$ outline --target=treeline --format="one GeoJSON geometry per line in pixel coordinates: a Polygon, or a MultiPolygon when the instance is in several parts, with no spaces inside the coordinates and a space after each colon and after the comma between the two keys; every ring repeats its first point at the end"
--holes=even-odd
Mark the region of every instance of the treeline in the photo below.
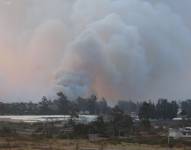
{"type": "Polygon", "coordinates": [[[143,102],[143,103],[140,108],[139,110],[139,114],[138,114],[140,119],[164,119],[162,120],[171,119],[177,117],[177,113],[178,113],[179,106],[176,101],[169,102],[167,99],[159,99],[157,104],[155,105],[154,103],[150,102],[143,102]]]}
{"type": "Polygon", "coordinates": [[[132,101],[119,101],[117,105],[118,107],[126,113],[129,113],[134,112],[138,115],[140,119],[163,119],[163,120],[175,118],[178,115],[182,117],[191,117],[191,99],[186,100],[177,102],[178,101],[170,101],[167,99],[158,99],[157,103],[154,103],[154,102],[150,100],[136,103],[132,101]]]}
{"type": "MultiPolygon", "coordinates": [[[[101,100],[96,97],[95,95],[90,96],[89,98],[85,98],[79,97],[77,99],[73,100],[68,99],[66,95],[65,96],[62,92],[58,92],[56,98],[52,100],[47,98],[46,96],[42,97],[41,101],[37,103],[30,102],[26,102],[6,103],[0,102],[0,115],[68,115],[83,114],[98,115],[111,113],[112,109],[112,107],[108,105],[107,100],[103,98],[101,100]]],[[[127,101],[123,100],[125,101],[119,101],[116,106],[126,113],[130,113],[133,112],[138,113],[141,103],[136,103],[132,101],[127,101]]]]}
{"type": "Polygon", "coordinates": [[[182,101],[176,102],[178,101],[170,101],[167,99],[158,99],[157,104],[150,100],[137,103],[136,103],[132,101],[119,101],[117,105],[120,109],[127,113],[129,113],[133,112],[137,113],[140,119],[164,119],[162,120],[171,119],[177,117],[178,115],[182,117],[191,117],[191,99],[189,99],[182,101]]]}
{"type": "Polygon", "coordinates": [[[151,102],[143,102],[139,110],[139,117],[142,118],[159,119],[171,119],[178,116],[176,115],[178,115],[184,118],[190,118],[191,116],[191,99],[186,99],[188,100],[180,101],[178,104],[176,101],[172,101],[170,102],[166,99],[159,99],[157,104],[156,105],[151,102]]]}
{"type": "Polygon", "coordinates": [[[55,99],[51,100],[46,97],[43,97],[40,102],[36,103],[30,102],[7,103],[0,103],[0,115],[73,115],[81,113],[82,114],[91,114],[89,115],[98,114],[96,115],[103,114],[107,114],[112,109],[108,106],[107,102],[104,98],[98,101],[97,97],[94,95],[88,98],[82,98],[80,97],[75,100],[69,100],[66,95],[65,96],[62,92],[58,92],[57,95],[55,99]]]}
{"type": "MultiPolygon", "coordinates": [[[[84,98],[80,97],[74,100],[69,100],[66,95],[65,96],[62,92],[58,92],[56,98],[52,100],[48,99],[47,97],[43,97],[41,101],[37,103],[30,102],[8,103],[0,103],[0,115],[68,115],[87,114],[94,115],[92,114],[99,115],[109,114],[112,112],[112,107],[108,105],[107,101],[103,97],[100,101],[94,94],[88,98],[84,98]]],[[[121,110],[126,114],[134,113],[139,115],[139,118],[152,119],[171,119],[177,116],[178,110],[181,109],[180,115],[187,117],[191,117],[191,99],[179,102],[175,101],[170,101],[166,99],[159,99],[156,103],[149,101],[137,102],[121,100],[113,107],[117,107],[121,110]]]]}

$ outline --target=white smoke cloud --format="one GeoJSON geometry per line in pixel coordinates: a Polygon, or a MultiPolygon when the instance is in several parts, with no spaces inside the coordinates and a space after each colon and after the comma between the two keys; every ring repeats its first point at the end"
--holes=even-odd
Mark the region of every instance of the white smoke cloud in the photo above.
{"type": "MultiPolygon", "coordinates": [[[[68,61],[67,58],[63,59],[63,63],[62,67],[64,72],[76,72],[82,71],[91,82],[88,86],[91,86],[91,89],[100,96],[104,96],[115,99],[162,97],[180,97],[189,96],[184,92],[185,88],[189,88],[188,83],[190,71],[188,68],[190,63],[189,59],[191,46],[190,41],[190,29],[187,22],[185,20],[187,19],[182,11],[176,13],[175,8],[185,6],[184,2],[181,2],[179,6],[174,7],[172,2],[166,2],[162,1],[158,2],[152,2],[140,0],[113,0],[98,1],[78,0],[74,6],[74,13],[72,16],[74,23],[78,25],[79,36],[75,37],[79,40],[72,42],[73,49],[67,49],[67,53],[71,53],[68,61]],[[67,67],[68,62],[71,65],[67,67]],[[95,44],[91,44],[94,40],[95,44]],[[97,52],[100,54],[93,54],[97,52]]],[[[65,78],[64,75],[59,78],[65,78]]]]}
{"type": "Polygon", "coordinates": [[[190,59],[191,53],[191,31],[190,12],[191,4],[190,0],[178,1],[180,0],[162,0],[158,1],[150,0],[51,0],[0,0],[0,71],[5,79],[3,84],[1,97],[12,97],[16,99],[28,99],[38,98],[44,95],[50,95],[56,91],[62,90],[69,96],[87,96],[93,93],[101,97],[103,96],[109,99],[138,99],[166,97],[175,98],[184,98],[191,97],[190,77],[191,73],[190,67],[191,63],[190,59]]]}

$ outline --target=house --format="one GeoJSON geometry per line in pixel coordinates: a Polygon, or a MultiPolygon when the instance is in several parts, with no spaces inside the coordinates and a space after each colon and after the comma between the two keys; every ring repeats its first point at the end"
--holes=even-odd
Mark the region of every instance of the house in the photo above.
{"type": "Polygon", "coordinates": [[[191,139],[191,127],[186,127],[182,128],[176,129],[171,128],[169,129],[169,133],[168,137],[171,138],[178,139],[183,138],[187,139],[191,139]]]}

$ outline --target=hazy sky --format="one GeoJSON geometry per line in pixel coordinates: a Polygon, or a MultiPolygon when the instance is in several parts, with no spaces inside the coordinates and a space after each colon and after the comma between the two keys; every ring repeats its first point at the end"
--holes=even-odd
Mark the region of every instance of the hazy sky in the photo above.
{"type": "Polygon", "coordinates": [[[0,99],[3,101],[27,101],[31,100],[38,101],[43,95],[52,96],[58,91],[62,91],[71,97],[82,96],[87,96],[93,93],[101,97],[105,97],[109,99],[143,99],[164,97],[180,99],[181,98],[191,98],[191,15],[190,11],[191,7],[191,0],[0,0],[0,99]]]}

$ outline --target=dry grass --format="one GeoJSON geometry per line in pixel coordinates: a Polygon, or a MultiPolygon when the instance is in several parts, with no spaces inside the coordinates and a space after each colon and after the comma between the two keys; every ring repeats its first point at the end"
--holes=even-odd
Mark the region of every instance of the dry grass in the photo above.
{"type": "MultiPolygon", "coordinates": [[[[152,146],[135,144],[131,144],[123,143],[119,145],[113,145],[105,143],[102,148],[104,149],[101,149],[101,148],[100,144],[94,144],[89,142],[85,140],[68,140],[48,139],[35,139],[24,137],[26,138],[0,138],[0,150],[75,150],[77,149],[76,145],[78,144],[79,146],[77,147],[83,147],[98,148],[98,150],[162,150],[167,150],[167,148],[162,148],[158,146],[152,146]]],[[[183,150],[183,148],[175,149],[172,150],[183,150]]]]}

